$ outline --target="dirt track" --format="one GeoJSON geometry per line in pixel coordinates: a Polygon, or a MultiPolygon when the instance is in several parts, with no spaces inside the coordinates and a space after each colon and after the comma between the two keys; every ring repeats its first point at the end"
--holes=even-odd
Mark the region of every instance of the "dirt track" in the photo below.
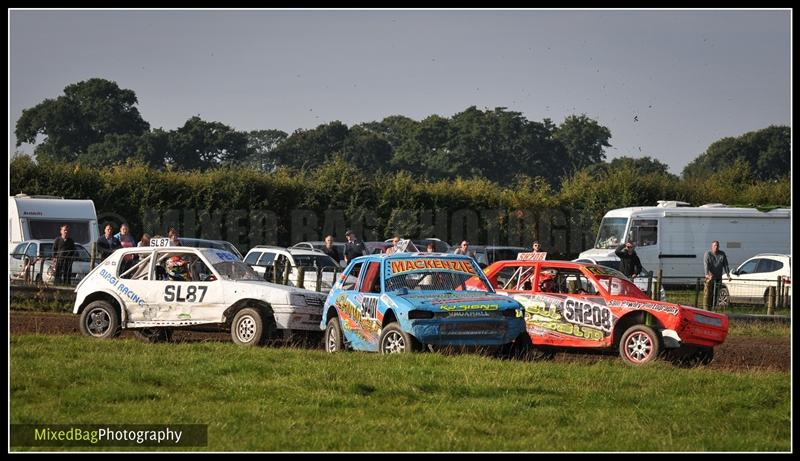
{"type": "MultiPolygon", "coordinates": [[[[715,360],[708,366],[712,368],[740,370],[763,369],[790,371],[790,338],[756,337],[731,337],[715,350],[715,360]]],[[[63,314],[31,313],[12,312],[10,319],[11,335],[28,333],[49,334],[80,334],[77,317],[63,314]]],[[[174,342],[219,341],[229,341],[229,335],[225,333],[212,333],[181,331],[176,331],[173,337],[174,342]]],[[[607,354],[587,353],[556,353],[554,361],[570,361],[592,363],[602,360],[615,360],[616,356],[607,354]]],[[[123,337],[131,336],[131,332],[125,332],[123,337]]]]}

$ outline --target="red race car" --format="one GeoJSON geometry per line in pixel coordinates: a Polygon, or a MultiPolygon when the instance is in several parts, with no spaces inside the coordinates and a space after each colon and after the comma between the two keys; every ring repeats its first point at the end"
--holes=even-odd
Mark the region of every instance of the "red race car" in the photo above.
{"type": "Polygon", "coordinates": [[[617,348],[624,361],[637,365],[650,362],[665,350],[671,350],[671,356],[685,362],[707,364],[713,360],[713,347],[725,341],[729,324],[727,316],[687,306],[651,300],[633,283],[620,272],[604,266],[562,261],[498,261],[483,270],[497,291],[511,296],[524,306],[527,333],[532,347],[617,348]]]}

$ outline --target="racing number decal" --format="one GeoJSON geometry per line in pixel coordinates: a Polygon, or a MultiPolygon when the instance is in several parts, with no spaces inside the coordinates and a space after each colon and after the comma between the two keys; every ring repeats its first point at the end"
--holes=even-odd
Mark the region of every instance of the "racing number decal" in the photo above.
{"type": "Polygon", "coordinates": [[[204,286],[184,285],[168,285],[165,287],[164,298],[164,302],[202,302],[209,287],[204,286]],[[182,288],[186,289],[185,295],[182,294],[182,288]]]}

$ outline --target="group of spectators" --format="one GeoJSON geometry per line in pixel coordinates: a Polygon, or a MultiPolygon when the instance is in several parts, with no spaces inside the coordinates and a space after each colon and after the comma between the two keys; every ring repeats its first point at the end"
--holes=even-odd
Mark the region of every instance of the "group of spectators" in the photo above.
{"type": "MultiPolygon", "coordinates": [[[[730,278],[730,271],[726,254],[719,247],[719,242],[714,240],[709,251],[704,254],[704,267],[705,279],[703,300],[706,308],[713,306],[724,273],[730,278]]],[[[124,248],[149,246],[151,238],[150,234],[144,233],[138,243],[129,230],[129,226],[123,223],[115,235],[113,225],[109,223],[104,227],[104,234],[96,242],[98,260],[102,261],[117,249],[124,248]]],[[[72,262],[75,254],[75,242],[69,236],[69,226],[65,224],[60,227],[60,235],[54,240],[53,253],[55,260],[55,273],[56,283],[70,284],[72,262]]],[[[322,252],[337,261],[344,259],[346,265],[356,257],[368,254],[366,247],[357,237],[352,230],[347,230],[345,236],[347,240],[344,251],[344,255],[340,255],[333,243],[333,235],[325,236],[322,252]]],[[[615,255],[620,258],[620,270],[625,276],[633,278],[644,271],[633,241],[628,241],[615,248],[615,255]]],[[[453,253],[475,257],[475,253],[469,249],[470,242],[464,239],[453,253]]],[[[167,234],[171,246],[181,246],[176,228],[170,227],[167,234]]],[[[392,246],[386,249],[384,253],[391,254],[399,251],[400,236],[395,236],[392,240],[392,246]]],[[[135,256],[129,255],[122,261],[123,271],[133,263],[135,256]]],[[[542,251],[540,243],[534,240],[531,248],[534,253],[542,251]]],[[[425,251],[434,252],[434,244],[429,242],[425,251]]],[[[157,234],[154,238],[161,238],[157,234]]]]}
{"type": "MultiPolygon", "coordinates": [[[[96,240],[96,250],[97,262],[101,262],[119,248],[145,247],[150,245],[151,235],[143,233],[141,240],[137,241],[130,232],[128,224],[124,223],[120,226],[119,232],[114,235],[114,226],[109,223],[104,226],[104,234],[96,240]]],[[[75,242],[69,235],[69,225],[63,223],[60,227],[60,235],[54,239],[53,252],[55,271],[55,283],[69,284],[72,276],[72,266],[76,252],[75,242]]],[[[170,240],[170,246],[181,246],[177,231],[174,227],[170,227],[167,234],[170,240]]],[[[128,255],[122,260],[122,272],[131,267],[135,260],[135,255],[128,255]]],[[[158,235],[152,238],[161,238],[158,235]]]]}

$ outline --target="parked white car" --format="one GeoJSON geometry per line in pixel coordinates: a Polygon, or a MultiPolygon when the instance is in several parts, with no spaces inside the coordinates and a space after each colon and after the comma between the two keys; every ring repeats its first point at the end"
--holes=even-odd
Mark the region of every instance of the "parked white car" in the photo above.
{"type": "MultiPolygon", "coordinates": [[[[306,242],[301,242],[297,243],[288,249],[318,250],[321,250],[325,245],[325,241],[308,241],[306,242]]],[[[341,259],[337,262],[341,268],[345,268],[347,264],[345,262],[344,257],[344,253],[346,248],[346,244],[342,242],[333,242],[333,246],[337,251],[341,259]]]]}
{"type": "MultiPolygon", "coordinates": [[[[620,261],[600,260],[596,260],[592,258],[579,258],[572,261],[573,262],[595,264],[609,267],[616,270],[620,270],[620,261]]],[[[634,283],[641,291],[646,293],[648,289],[648,277],[638,276],[632,280],[634,283]]],[[[662,285],[660,288],[660,293],[659,300],[665,302],[667,301],[666,292],[662,285]]],[[[655,285],[655,279],[653,279],[651,284],[655,285]]]]}
{"type": "MultiPolygon", "coordinates": [[[[778,288],[778,277],[782,277],[783,285],[790,286],[791,280],[791,256],[787,254],[763,253],[752,257],[744,262],[737,268],[731,272],[731,281],[724,275],[718,298],[717,306],[726,307],[731,304],[743,304],[766,305],[768,289],[770,286],[778,288]]],[[[791,290],[789,290],[789,304],[791,301],[791,290]]]]}
{"type": "Polygon", "coordinates": [[[256,345],[275,337],[275,330],[285,330],[284,337],[296,330],[318,332],[325,295],[321,293],[269,283],[229,252],[217,249],[184,247],[120,248],[88,274],[76,288],[76,299],[73,312],[80,315],[80,330],[87,335],[100,338],[108,338],[118,335],[121,329],[132,329],[151,341],[168,340],[172,330],[211,326],[230,331],[234,342],[241,345],[256,345]],[[127,255],[136,258],[131,268],[121,273],[121,262],[127,255]]]}
{"type": "Polygon", "coordinates": [[[316,290],[317,270],[321,269],[320,291],[327,293],[335,281],[334,276],[334,269],[339,267],[332,258],[318,250],[311,250],[292,248],[285,248],[273,246],[256,246],[249,251],[244,258],[244,262],[263,278],[267,272],[266,280],[273,280],[274,273],[276,266],[280,276],[287,262],[291,268],[288,280],[289,286],[299,286],[299,267],[305,267],[305,272],[303,283],[304,288],[316,290]]]}
{"type": "MultiPolygon", "coordinates": [[[[53,240],[27,240],[16,245],[9,255],[9,280],[20,280],[25,278],[25,271],[29,273],[31,281],[53,284],[55,277],[55,268],[53,264],[53,240]]],[[[90,270],[90,254],[83,246],[76,244],[76,250],[71,268],[71,281],[80,281],[90,270]]]]}

